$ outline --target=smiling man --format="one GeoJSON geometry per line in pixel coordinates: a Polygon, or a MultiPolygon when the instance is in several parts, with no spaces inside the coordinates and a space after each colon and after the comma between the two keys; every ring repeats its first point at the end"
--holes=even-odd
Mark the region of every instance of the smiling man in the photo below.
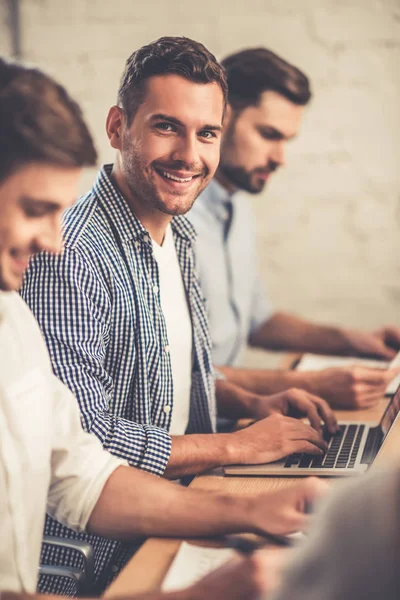
{"type": "MultiPolygon", "coordinates": [[[[32,259],[21,291],[41,325],[58,376],[74,391],[79,403],[84,427],[98,436],[105,447],[134,466],[174,479],[228,463],[268,462],[294,452],[322,453],[326,446],[319,430],[322,417],[333,431],[336,423],[328,406],[321,399],[295,391],[265,398],[239,392],[222,380],[218,380],[218,409],[227,414],[260,418],[258,422],[241,431],[223,435],[215,433],[216,408],[214,371],[203,295],[196,274],[193,249],[195,234],[184,216],[216,171],[227,90],[224,72],[211,53],[199,43],[183,38],[163,38],[134,52],[128,60],[121,81],[117,104],[110,109],[106,127],[110,143],[116,152],[114,165],[103,166],[91,191],[66,214],[64,221],[65,249],[59,257],[43,252],[32,259]],[[308,416],[313,427],[287,415],[308,416]]],[[[126,558],[115,545],[112,564],[110,548],[104,553],[104,540],[91,540],[100,555],[101,569],[118,571],[126,558]]],[[[49,518],[45,532],[69,537],[76,535],[49,518]]]]}
{"type": "Polygon", "coordinates": [[[262,192],[271,176],[285,164],[286,145],[298,135],[305,108],[312,96],[308,78],[298,69],[267,49],[253,48],[235,53],[223,60],[228,82],[228,107],[221,147],[221,160],[215,177],[187,216],[197,231],[196,258],[203,290],[207,299],[214,362],[231,381],[254,392],[271,393],[293,386],[318,394],[337,407],[354,408],[368,408],[383,395],[387,385],[396,374],[396,370],[378,371],[358,367],[325,369],[319,372],[272,371],[240,368],[243,351],[246,345],[273,350],[307,351],[320,353],[368,356],[391,359],[400,347],[400,328],[387,326],[371,333],[340,327],[319,325],[285,312],[275,311],[264,294],[257,270],[256,230],[248,199],[236,192],[244,191],[254,195],[262,192]]]}
{"type": "MultiPolygon", "coordinates": [[[[145,535],[189,537],[241,531],[285,533],[303,527],[307,519],[303,507],[325,491],[323,483],[312,478],[292,488],[266,494],[235,497],[187,489],[133,468],[103,449],[98,439],[82,430],[78,406],[71,392],[54,376],[46,347],[32,313],[15,291],[21,284],[28,256],[43,250],[56,254],[61,250],[61,214],[73,203],[82,167],[95,165],[96,152],[79,108],[62,87],[39,70],[0,59],[0,252],[0,595],[3,600],[44,600],[50,596],[35,595],[45,512],[74,528],[76,536],[90,539],[95,549],[95,585],[91,592],[99,591],[104,580],[102,569],[115,558],[115,551],[122,541],[145,535]],[[112,536],[112,540],[98,536],[112,536]]],[[[261,556],[245,561],[238,561],[185,590],[169,593],[156,592],[145,597],[157,600],[180,600],[200,598],[257,598],[269,585],[269,577],[261,570],[265,560],[261,556]]],[[[60,559],[74,560],[64,547],[60,559]]]]}

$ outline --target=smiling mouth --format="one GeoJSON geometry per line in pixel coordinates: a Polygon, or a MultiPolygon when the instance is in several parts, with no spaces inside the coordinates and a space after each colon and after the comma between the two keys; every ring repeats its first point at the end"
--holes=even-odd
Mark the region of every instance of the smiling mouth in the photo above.
{"type": "Polygon", "coordinates": [[[159,175],[163,178],[172,182],[175,182],[179,184],[185,184],[189,183],[198,178],[200,174],[189,175],[185,177],[179,176],[164,169],[158,167],[154,167],[158,175],[159,175]]]}

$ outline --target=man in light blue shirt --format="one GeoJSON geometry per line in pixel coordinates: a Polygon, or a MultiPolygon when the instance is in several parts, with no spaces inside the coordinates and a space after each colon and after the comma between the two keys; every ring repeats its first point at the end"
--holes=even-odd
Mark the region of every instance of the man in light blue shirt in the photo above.
{"type": "Polygon", "coordinates": [[[254,48],[235,53],[222,61],[227,73],[229,92],[229,102],[221,148],[221,160],[214,179],[198,198],[188,216],[198,233],[196,253],[202,287],[207,301],[213,348],[213,360],[231,381],[258,393],[271,393],[290,387],[301,387],[328,400],[337,407],[365,408],[375,403],[382,395],[394,372],[389,370],[380,372],[359,367],[329,369],[309,373],[239,369],[243,349],[248,342],[251,346],[269,349],[369,356],[391,359],[400,346],[400,328],[387,327],[371,332],[314,324],[291,314],[274,311],[265,296],[258,277],[254,220],[248,200],[239,191],[259,194],[274,171],[285,164],[285,144],[298,134],[303,114],[311,95],[308,78],[295,67],[264,48],[254,48]]]}
{"type": "Polygon", "coordinates": [[[214,178],[195,204],[188,216],[199,233],[196,243],[197,266],[209,309],[210,326],[212,333],[214,363],[221,365],[240,366],[243,350],[249,335],[272,317],[273,310],[267,299],[258,276],[257,259],[255,248],[255,223],[246,198],[231,194],[214,178]]]}

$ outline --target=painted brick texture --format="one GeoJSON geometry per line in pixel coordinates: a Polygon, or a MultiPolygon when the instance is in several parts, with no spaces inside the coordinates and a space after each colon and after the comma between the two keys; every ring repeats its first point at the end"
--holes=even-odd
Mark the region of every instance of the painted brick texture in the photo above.
{"type": "MultiPolygon", "coordinates": [[[[42,66],[64,83],[82,104],[96,138],[102,161],[113,160],[104,131],[105,118],[109,105],[114,102],[119,78],[126,58],[136,48],[162,35],[186,35],[202,41],[219,57],[247,45],[265,45],[299,66],[311,77],[315,97],[307,111],[300,137],[288,148],[287,167],[274,177],[265,193],[252,199],[257,218],[262,277],[276,306],[313,318],[370,327],[386,322],[400,322],[400,168],[400,0],[203,0],[197,5],[179,1],[89,0],[21,0],[22,50],[25,58],[42,66]]],[[[11,49],[5,16],[5,2],[0,2],[0,52],[7,54],[11,49]]],[[[81,190],[89,186],[94,173],[86,173],[81,190]]]]}

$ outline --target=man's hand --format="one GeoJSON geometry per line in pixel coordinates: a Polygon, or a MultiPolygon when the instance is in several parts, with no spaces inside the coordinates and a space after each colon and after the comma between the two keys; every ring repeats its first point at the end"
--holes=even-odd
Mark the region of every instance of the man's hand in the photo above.
{"type": "Polygon", "coordinates": [[[274,414],[279,414],[299,418],[308,417],[312,427],[320,432],[321,426],[321,420],[325,423],[332,434],[336,432],[336,419],[328,403],[324,400],[307,391],[288,386],[289,389],[270,395],[258,394],[245,389],[225,379],[217,381],[216,390],[219,414],[231,418],[248,418],[260,420],[274,414]]]}
{"type": "Polygon", "coordinates": [[[375,405],[379,399],[383,397],[387,386],[400,372],[400,368],[392,369],[372,369],[356,366],[351,366],[342,368],[330,368],[315,372],[311,372],[307,374],[308,383],[313,392],[321,396],[335,408],[358,409],[366,409],[375,405]]]}
{"type": "Polygon", "coordinates": [[[227,446],[229,464],[258,464],[276,461],[292,453],[307,453],[321,455],[327,450],[327,445],[319,432],[301,421],[278,414],[274,414],[243,429],[226,435],[230,437],[227,446]]]}
{"type": "Polygon", "coordinates": [[[348,354],[352,354],[390,360],[394,358],[396,354],[400,349],[400,328],[392,326],[385,326],[373,332],[365,332],[358,330],[344,329],[343,334],[345,339],[348,354]]]}
{"type": "MultiPolygon", "coordinates": [[[[228,598],[232,600],[260,598],[260,594],[271,593],[279,585],[282,571],[287,559],[287,550],[268,549],[255,552],[249,559],[235,559],[207,576],[190,588],[182,592],[182,600],[195,600],[228,598]]],[[[310,516],[306,514],[306,509],[314,504],[328,491],[329,487],[327,483],[317,478],[309,478],[300,481],[296,484],[266,493],[259,494],[249,497],[247,511],[250,521],[249,529],[261,535],[265,532],[276,534],[287,534],[306,529],[310,516]]]]}
{"type": "Polygon", "coordinates": [[[287,550],[261,550],[256,552],[250,557],[245,559],[237,557],[211,573],[189,588],[182,592],[181,600],[220,600],[224,598],[231,600],[257,600],[265,594],[273,592],[280,583],[282,570],[286,562],[287,550]]]}
{"type": "Polygon", "coordinates": [[[291,389],[269,396],[254,395],[253,405],[253,417],[256,419],[262,419],[273,414],[279,414],[296,418],[308,418],[312,427],[318,431],[321,431],[321,420],[325,423],[330,433],[334,434],[337,430],[337,422],[334,414],[326,401],[301,389],[291,388],[291,389]]]}
{"type": "Polygon", "coordinates": [[[306,530],[312,517],[309,513],[309,507],[313,507],[329,490],[329,484],[321,479],[314,477],[300,480],[294,485],[290,484],[273,491],[266,492],[249,497],[249,515],[256,528],[252,531],[261,535],[264,532],[284,535],[306,530]]]}

